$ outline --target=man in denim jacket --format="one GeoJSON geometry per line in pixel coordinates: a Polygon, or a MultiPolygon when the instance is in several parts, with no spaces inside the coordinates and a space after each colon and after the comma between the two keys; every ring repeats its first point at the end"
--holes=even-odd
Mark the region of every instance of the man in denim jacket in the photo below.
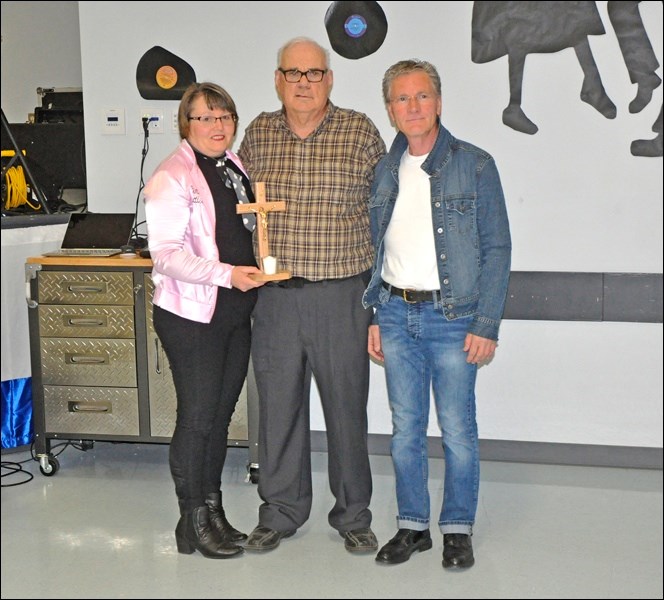
{"type": "Polygon", "coordinates": [[[383,96],[390,119],[399,131],[389,152],[377,166],[370,201],[370,217],[375,254],[371,280],[363,298],[363,305],[377,308],[369,331],[368,354],[384,363],[393,425],[391,452],[395,469],[398,510],[398,533],[377,553],[376,561],[389,564],[406,562],[414,551],[430,550],[427,435],[431,385],[446,458],[444,496],[438,524],[443,537],[443,568],[468,568],[474,564],[471,536],[477,509],[479,481],[479,450],[474,389],[478,366],[493,359],[509,281],[511,244],[507,212],[497,168],[490,154],[453,136],[441,123],[441,82],[435,67],[426,61],[406,60],[389,67],[383,79],[383,96]]]}

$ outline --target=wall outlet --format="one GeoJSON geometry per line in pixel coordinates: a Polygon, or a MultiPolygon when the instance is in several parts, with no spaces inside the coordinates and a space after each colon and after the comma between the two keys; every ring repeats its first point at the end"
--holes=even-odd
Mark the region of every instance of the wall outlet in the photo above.
{"type": "Polygon", "coordinates": [[[145,118],[149,119],[148,128],[149,133],[155,133],[159,134],[164,133],[164,114],[161,110],[149,108],[143,108],[141,114],[141,132],[142,130],[142,119],[145,118]]]}
{"type": "Polygon", "coordinates": [[[172,132],[175,133],[179,133],[178,113],[178,109],[174,109],[172,112],[172,132]]]}

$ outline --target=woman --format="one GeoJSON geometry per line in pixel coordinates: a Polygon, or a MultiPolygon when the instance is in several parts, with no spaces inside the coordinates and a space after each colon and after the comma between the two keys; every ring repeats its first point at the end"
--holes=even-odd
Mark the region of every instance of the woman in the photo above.
{"type": "Polygon", "coordinates": [[[144,188],[149,247],[153,263],[154,298],[154,326],[169,360],[177,395],[177,420],[170,447],[169,461],[181,513],[175,532],[178,551],[187,555],[197,550],[209,558],[227,558],[240,554],[243,550],[239,543],[248,537],[231,526],[226,518],[221,502],[221,476],[226,455],[229,424],[247,373],[250,349],[251,327],[250,316],[256,300],[256,288],[263,284],[252,280],[251,275],[259,272],[254,257],[251,235],[251,215],[243,218],[236,214],[236,203],[253,201],[250,185],[238,158],[229,149],[237,130],[237,114],[234,101],[224,89],[212,82],[191,84],[184,93],[179,106],[178,121],[181,143],[158,167],[144,188]]]}

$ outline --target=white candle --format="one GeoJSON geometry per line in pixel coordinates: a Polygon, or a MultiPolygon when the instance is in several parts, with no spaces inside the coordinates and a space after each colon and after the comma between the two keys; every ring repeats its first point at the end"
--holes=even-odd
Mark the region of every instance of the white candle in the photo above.
{"type": "Polygon", "coordinates": [[[272,275],[276,273],[277,269],[277,261],[276,257],[272,256],[266,256],[262,258],[263,266],[263,270],[265,274],[272,275]]]}

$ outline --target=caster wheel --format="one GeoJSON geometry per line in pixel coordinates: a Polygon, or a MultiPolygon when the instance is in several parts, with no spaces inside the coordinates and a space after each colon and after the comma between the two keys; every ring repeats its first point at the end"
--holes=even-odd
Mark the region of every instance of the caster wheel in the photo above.
{"type": "Polygon", "coordinates": [[[59,462],[56,457],[48,455],[48,465],[46,466],[40,463],[40,470],[43,475],[48,477],[53,476],[56,474],[60,467],[59,462]]]}

